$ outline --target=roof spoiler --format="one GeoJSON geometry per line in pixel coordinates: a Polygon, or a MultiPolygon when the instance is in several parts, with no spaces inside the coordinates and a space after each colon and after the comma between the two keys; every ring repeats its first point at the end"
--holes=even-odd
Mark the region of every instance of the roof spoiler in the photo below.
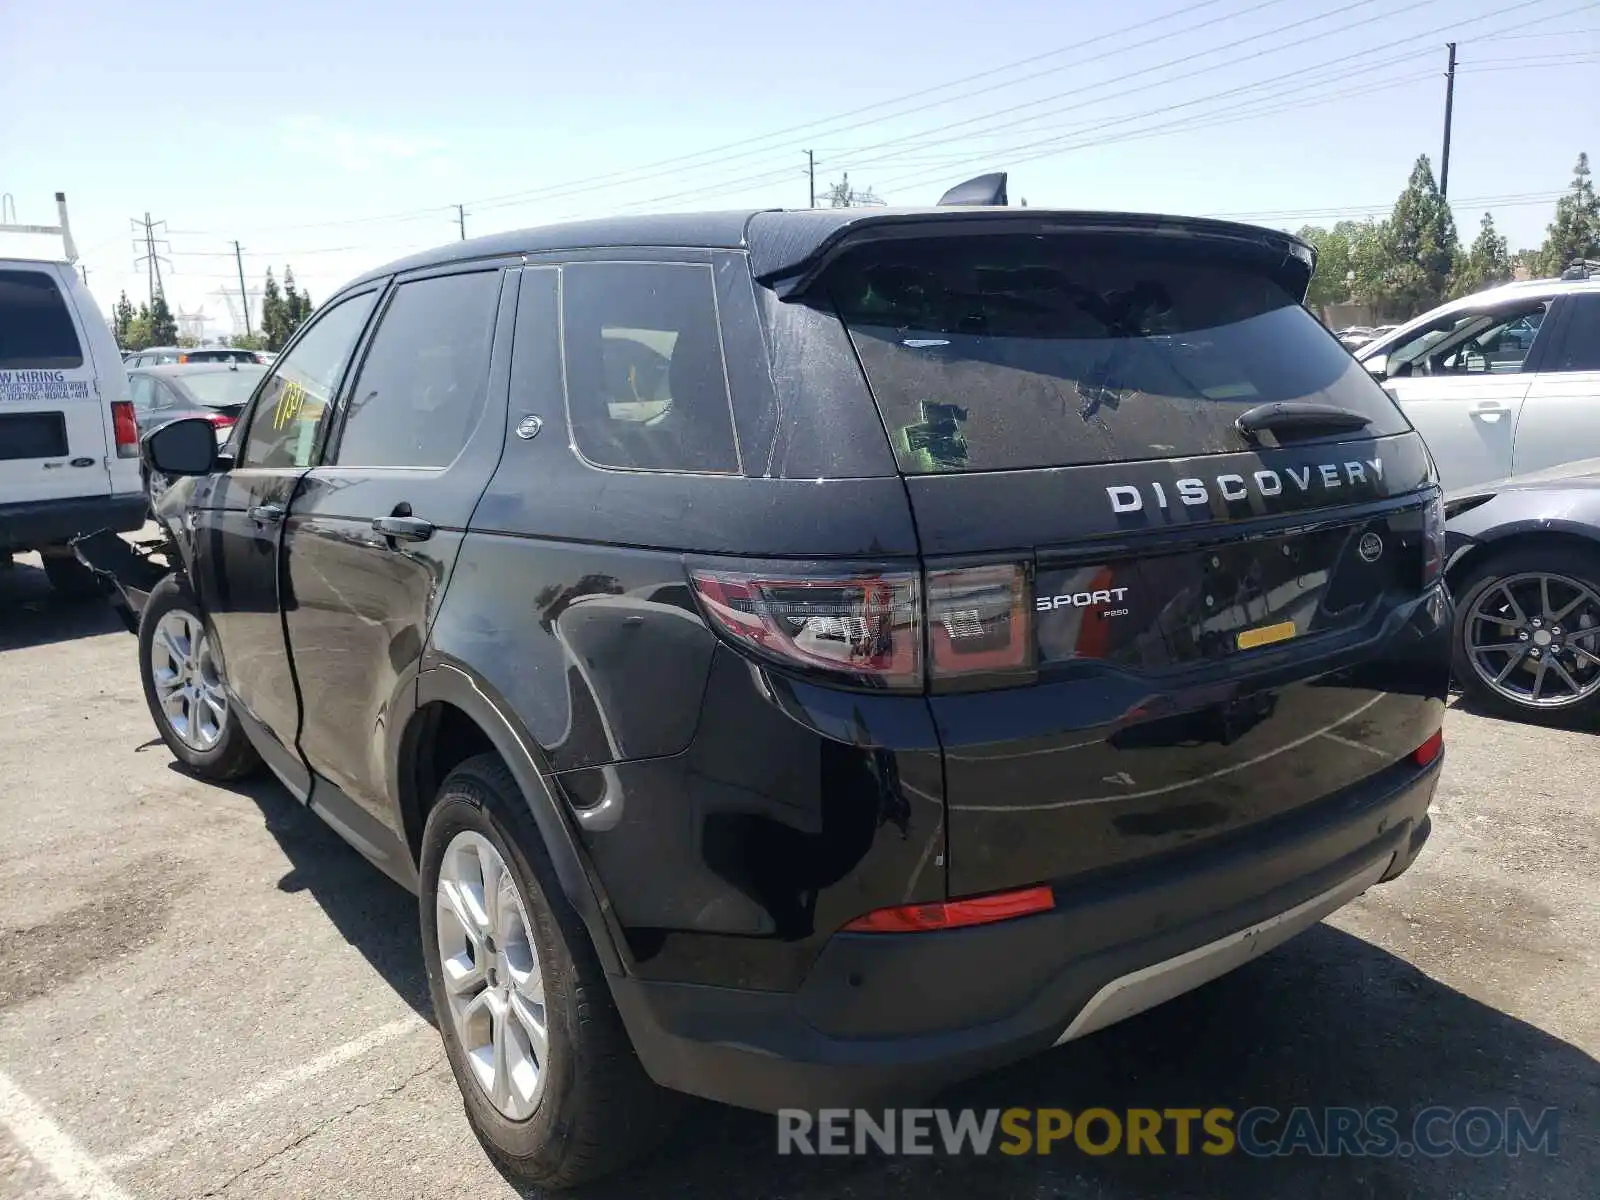
{"type": "MultiPolygon", "coordinates": [[[[78,257],[77,250],[71,233],[64,193],[58,191],[55,195],[60,225],[52,226],[11,223],[0,223],[0,233],[15,233],[45,235],[58,235],[63,239],[65,262],[75,263],[78,257]]],[[[8,208],[14,221],[15,209],[7,195],[5,205],[0,208],[0,216],[8,208]]]]}
{"type": "Polygon", "coordinates": [[[1007,172],[996,172],[979,176],[959,184],[946,191],[938,202],[939,206],[1008,206],[1007,183],[1007,172]]]}

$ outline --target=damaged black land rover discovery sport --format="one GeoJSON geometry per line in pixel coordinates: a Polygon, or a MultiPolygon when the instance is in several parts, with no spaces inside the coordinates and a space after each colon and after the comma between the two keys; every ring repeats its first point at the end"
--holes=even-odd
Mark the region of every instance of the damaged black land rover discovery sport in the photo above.
{"type": "Polygon", "coordinates": [[[368,273],[329,299],[278,358],[223,447],[203,420],[167,424],[144,441],[168,544],[140,554],[90,538],[79,552],[121,582],[153,718],[175,755],[203,777],[235,777],[262,762],[376,865],[417,893],[433,1008],[474,1129],[506,1168],[548,1187],[589,1179],[642,1152],[666,1125],[671,1089],[758,1109],[895,1103],[1089,1033],[1221,974],[1409,867],[1428,833],[1449,668],[1450,602],[1441,587],[1441,507],[1429,453],[1393,402],[1302,305],[1314,253],[1291,236],[1217,220],[951,207],[742,213],[597,221],[469,240],[368,273]]]}

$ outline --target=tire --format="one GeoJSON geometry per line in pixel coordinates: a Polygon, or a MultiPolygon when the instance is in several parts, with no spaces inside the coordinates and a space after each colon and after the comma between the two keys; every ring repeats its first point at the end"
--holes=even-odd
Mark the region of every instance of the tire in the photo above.
{"type": "Polygon", "coordinates": [[[526,801],[500,758],[489,753],[464,762],[445,778],[423,833],[419,893],[424,957],[438,1024],[473,1132],[502,1172],[521,1182],[548,1189],[568,1188],[611,1173],[655,1149],[671,1129],[676,1098],[650,1081],[631,1045],[582,922],[565,898],[526,801]],[[519,953],[536,965],[542,994],[546,1048],[536,1096],[518,1098],[527,1115],[504,1111],[481,1078],[483,1058],[470,1058],[453,1006],[469,995],[482,1002],[497,985],[509,997],[526,995],[524,983],[510,982],[519,953]],[[484,944],[455,936],[467,925],[440,889],[442,874],[449,890],[460,876],[446,862],[481,861],[485,842],[499,856],[519,902],[526,947],[515,936],[494,947],[503,957],[465,948],[484,944]],[[488,986],[448,987],[441,929],[463,949],[450,952],[451,975],[461,979],[464,960],[475,972],[481,954],[488,986]]]}
{"type": "MultiPolygon", "coordinates": [[[[1453,638],[1453,674],[1457,685],[1474,706],[1489,714],[1522,720],[1544,721],[1586,719],[1600,713],[1600,667],[1572,649],[1574,631],[1593,629],[1594,635],[1583,634],[1579,645],[1588,652],[1600,656],[1600,605],[1584,604],[1553,621],[1549,610],[1538,612],[1539,628],[1532,627],[1537,607],[1531,600],[1541,594],[1527,576],[1546,574],[1587,588],[1600,598],[1600,551],[1564,543],[1502,550],[1473,564],[1452,588],[1457,601],[1453,638]],[[1487,597],[1509,615],[1503,630],[1531,633],[1523,643],[1531,656],[1543,629],[1558,650],[1552,662],[1579,685],[1583,695],[1569,701],[1535,704],[1531,696],[1534,665],[1531,657],[1509,677],[1512,689],[1530,693],[1522,699],[1506,694],[1478,672],[1468,643],[1473,628],[1486,624],[1473,618],[1473,612],[1487,597]],[[1520,631],[1502,592],[1494,590],[1507,583],[1523,598],[1518,603],[1530,625],[1520,631]]],[[[1575,594],[1567,584],[1553,584],[1550,608],[1557,614],[1575,594]]],[[[1552,691],[1570,691],[1553,668],[1547,676],[1552,691]]],[[[1511,655],[1476,656],[1478,661],[1496,665],[1509,661],[1511,655]]],[[[1541,657],[1550,655],[1548,646],[1541,649],[1541,657]]]]}
{"type": "Polygon", "coordinates": [[[77,559],[70,546],[56,545],[41,549],[40,554],[42,565],[48,579],[57,595],[65,599],[86,599],[103,595],[103,588],[93,572],[77,559]]]}
{"type": "MultiPolygon", "coordinates": [[[[244,777],[259,768],[261,761],[239,721],[234,718],[223,695],[223,715],[218,719],[213,708],[200,718],[202,727],[216,726],[217,735],[213,741],[201,736],[186,739],[163,704],[163,684],[157,677],[157,638],[167,616],[186,617],[191,629],[201,631],[203,647],[211,629],[186,582],[179,574],[168,575],[152,590],[141,615],[138,633],[140,675],[147,704],[159,733],[177,759],[197,775],[208,780],[223,782],[244,777]]],[[[187,686],[191,696],[202,689],[219,694],[221,681],[213,660],[202,650],[199,664],[190,677],[195,681],[187,686]]],[[[185,708],[192,714],[205,702],[197,695],[185,708]]]]}

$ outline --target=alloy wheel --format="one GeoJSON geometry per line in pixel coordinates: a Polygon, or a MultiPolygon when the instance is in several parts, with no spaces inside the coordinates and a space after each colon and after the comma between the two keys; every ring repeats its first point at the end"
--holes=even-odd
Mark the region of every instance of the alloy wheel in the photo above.
{"type": "Polygon", "coordinates": [[[477,1082],[496,1109],[509,1120],[520,1121],[532,1116],[544,1091],[549,1052],[548,1018],[543,978],[523,903],[503,857],[489,840],[476,832],[464,831],[452,838],[442,858],[436,892],[438,950],[451,1023],[477,1082]]]}
{"type": "Polygon", "coordinates": [[[1558,710],[1579,703],[1600,690],[1600,596],[1589,583],[1556,573],[1527,572],[1494,580],[1479,594],[1467,616],[1464,640],[1468,660],[1479,678],[1498,695],[1521,707],[1558,710]]]}
{"type": "Polygon", "coordinates": [[[229,713],[221,675],[213,656],[204,626],[196,614],[183,609],[172,609],[161,616],[150,644],[150,668],[160,708],[171,730],[187,747],[204,752],[216,747],[226,728],[229,713]]]}

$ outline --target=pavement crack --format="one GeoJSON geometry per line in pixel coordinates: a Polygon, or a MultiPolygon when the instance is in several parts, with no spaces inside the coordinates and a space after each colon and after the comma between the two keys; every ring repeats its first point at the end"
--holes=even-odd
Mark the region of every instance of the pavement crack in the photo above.
{"type": "Polygon", "coordinates": [[[279,1158],[307,1142],[330,1126],[398,1095],[418,1079],[434,1070],[444,1058],[439,1053],[400,1081],[372,1096],[324,1118],[307,1130],[256,1162],[237,1171],[222,1182],[198,1194],[199,1200],[221,1195],[239,1181],[266,1167],[279,1158]]]}

